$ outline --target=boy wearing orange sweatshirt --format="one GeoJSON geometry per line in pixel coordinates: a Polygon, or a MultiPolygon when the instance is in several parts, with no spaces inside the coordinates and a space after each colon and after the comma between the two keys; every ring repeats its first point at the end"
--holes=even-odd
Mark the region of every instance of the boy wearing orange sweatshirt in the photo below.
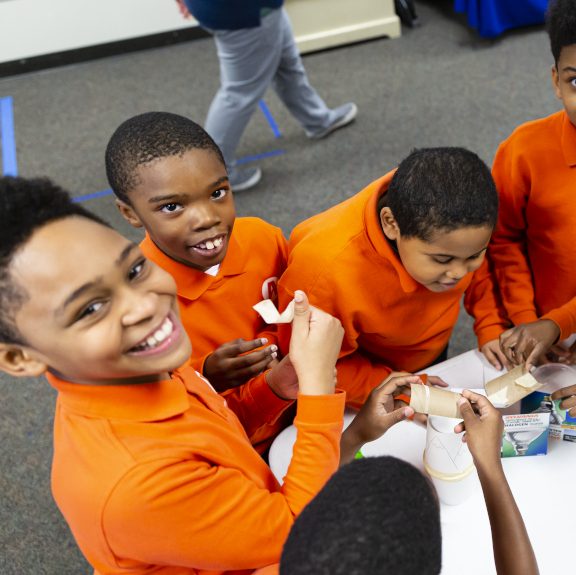
{"type": "MultiPolygon", "coordinates": [[[[576,253],[572,247],[576,242],[576,4],[568,0],[558,0],[550,3],[547,16],[547,24],[554,61],[552,68],[553,88],[564,109],[547,117],[529,122],[517,128],[499,147],[493,164],[493,174],[500,197],[500,215],[489,249],[506,313],[515,326],[500,337],[502,349],[512,363],[528,362],[528,367],[542,360],[550,350],[557,360],[576,363],[576,346],[573,341],[576,328],[576,253]]],[[[571,415],[576,417],[576,384],[557,392],[553,398],[565,398],[562,407],[571,410],[571,415]]]]}
{"type": "MultiPolygon", "coordinates": [[[[481,349],[498,365],[502,358],[497,339],[506,326],[498,310],[499,304],[484,257],[497,215],[498,202],[496,190],[488,168],[475,154],[461,148],[433,148],[413,151],[396,170],[382,177],[348,200],[298,225],[291,235],[288,267],[278,284],[281,308],[289,302],[298,286],[303,286],[312,302],[340,319],[345,329],[345,338],[338,363],[339,385],[346,389],[349,403],[360,406],[368,393],[394,370],[411,372],[422,369],[443,358],[464,297],[466,306],[476,319],[475,329],[481,349]]],[[[289,340],[289,330],[283,330],[281,343],[284,348],[289,340]]]]}

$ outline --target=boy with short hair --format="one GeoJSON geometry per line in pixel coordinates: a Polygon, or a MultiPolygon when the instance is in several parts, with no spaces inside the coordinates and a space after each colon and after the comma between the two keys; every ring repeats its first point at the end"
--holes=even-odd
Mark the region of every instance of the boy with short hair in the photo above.
{"type": "Polygon", "coordinates": [[[192,365],[207,377],[219,392],[241,384],[269,367],[277,357],[276,330],[264,323],[251,307],[263,299],[277,300],[277,279],[284,270],[287,257],[286,241],[280,229],[254,217],[236,218],[233,196],[225,163],[220,150],[209,135],[196,123],[179,115],[162,112],[151,112],[132,117],[119,126],[110,139],[106,151],[106,169],[109,182],[117,198],[117,204],[124,218],[134,227],[144,227],[147,235],[140,245],[145,255],[172,275],[177,284],[182,320],[193,347],[192,365]]]}
{"type": "MultiPolygon", "coordinates": [[[[441,572],[442,544],[438,498],[429,480],[412,465],[393,457],[379,457],[357,460],[336,473],[296,520],[284,547],[280,567],[280,575],[437,575],[441,572]]],[[[472,453],[484,494],[491,526],[496,570],[499,575],[538,575],[538,565],[524,523],[504,474],[500,454],[503,425],[501,416],[486,398],[465,389],[461,409],[466,428],[465,437],[472,453]]]]}
{"type": "MultiPolygon", "coordinates": [[[[547,26],[554,62],[552,69],[553,88],[564,109],[549,116],[521,125],[498,147],[492,171],[500,197],[500,215],[489,249],[506,313],[515,327],[501,337],[502,349],[512,363],[527,362],[529,368],[551,350],[558,359],[571,363],[576,362],[576,347],[573,343],[573,336],[576,332],[576,253],[572,247],[576,241],[576,4],[570,0],[557,0],[550,3],[547,15],[547,26]]],[[[571,415],[576,417],[575,385],[556,395],[565,398],[563,409],[571,408],[571,415]]]]}
{"type": "MultiPolygon", "coordinates": [[[[334,392],[334,367],[343,333],[338,321],[309,305],[305,294],[297,292],[291,358],[299,380],[298,409],[295,422],[299,433],[290,467],[282,488],[250,443],[242,423],[205,379],[187,365],[191,345],[180,322],[174,282],[168,273],[145,259],[140,249],[70,199],[66,193],[47,180],[1,178],[0,187],[0,369],[15,376],[38,376],[44,372],[59,394],[56,408],[52,481],[53,494],[82,551],[99,575],[125,574],[247,574],[278,561],[282,544],[295,517],[339,465],[344,394],[334,392]]],[[[416,378],[399,377],[382,387],[375,403],[380,409],[365,409],[358,428],[342,445],[342,458],[350,459],[363,438],[378,429],[380,434],[413,411],[405,407],[393,410],[393,394],[416,378]]],[[[277,394],[294,398],[297,390],[276,377],[267,381],[277,394]]],[[[269,416],[255,408],[249,421],[269,416]]]]}
{"type": "MultiPolygon", "coordinates": [[[[285,307],[298,286],[303,286],[312,301],[341,320],[346,331],[338,367],[339,381],[352,405],[361,405],[368,393],[393,370],[416,371],[442,359],[458,316],[463,294],[467,308],[476,318],[475,329],[481,348],[499,368],[502,356],[497,339],[506,326],[498,311],[499,302],[483,259],[497,215],[498,198],[489,170],[476,154],[460,148],[431,148],[414,151],[393,171],[376,181],[348,200],[298,225],[292,232],[288,267],[279,283],[280,304],[285,307]]],[[[286,347],[289,333],[285,329],[282,345],[286,347]]]]}

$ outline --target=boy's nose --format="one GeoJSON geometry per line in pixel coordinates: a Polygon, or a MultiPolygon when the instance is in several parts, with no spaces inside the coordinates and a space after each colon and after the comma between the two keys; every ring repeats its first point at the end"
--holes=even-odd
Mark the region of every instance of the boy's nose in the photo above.
{"type": "Polygon", "coordinates": [[[158,295],[152,291],[140,292],[134,290],[127,294],[125,311],[122,317],[123,325],[127,326],[134,325],[153,318],[157,311],[158,305],[158,295]]]}
{"type": "Polygon", "coordinates": [[[193,211],[190,216],[189,224],[192,230],[196,231],[209,229],[220,223],[220,217],[217,210],[210,206],[201,206],[194,210],[193,211]]]}
{"type": "Polygon", "coordinates": [[[464,277],[468,272],[467,266],[462,263],[454,263],[447,272],[447,276],[452,280],[458,281],[464,277]]]}

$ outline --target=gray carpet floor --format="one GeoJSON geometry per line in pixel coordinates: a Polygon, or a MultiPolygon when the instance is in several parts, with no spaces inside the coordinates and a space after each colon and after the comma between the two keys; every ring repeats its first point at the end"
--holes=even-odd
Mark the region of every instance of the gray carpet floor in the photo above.
{"type": "MultiPolygon", "coordinates": [[[[257,215],[283,228],[286,234],[300,221],[347,198],[396,165],[415,146],[462,145],[475,151],[490,164],[497,146],[518,124],[556,111],[561,106],[555,99],[550,84],[551,57],[546,36],[541,27],[512,32],[495,41],[481,40],[453,11],[451,1],[416,2],[422,27],[404,30],[401,39],[382,39],[307,56],[304,61],[312,83],[331,106],[354,100],[361,111],[355,124],[320,142],[310,142],[272,92],[265,99],[283,135],[276,139],[263,114],[256,113],[242,141],[241,157],[283,151],[259,162],[265,174],[259,187],[236,196],[239,215],[257,215]]],[[[164,110],[183,114],[202,122],[218,83],[218,65],[211,39],[207,39],[37,73],[0,79],[0,96],[13,96],[19,171],[24,176],[47,175],[79,196],[108,188],[103,165],[104,148],[113,130],[126,118],[143,111],[164,110]]],[[[51,429],[54,394],[45,381],[23,381],[0,376],[0,574],[69,574],[90,572],[50,496],[51,429]]],[[[138,237],[117,215],[110,195],[85,203],[133,239],[138,237]]],[[[463,313],[450,344],[451,356],[475,346],[470,319],[463,313]]]]}

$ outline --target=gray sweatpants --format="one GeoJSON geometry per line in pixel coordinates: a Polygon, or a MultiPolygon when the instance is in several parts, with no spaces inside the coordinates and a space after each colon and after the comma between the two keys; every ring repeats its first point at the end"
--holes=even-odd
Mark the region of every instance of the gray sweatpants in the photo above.
{"type": "Polygon", "coordinates": [[[283,103],[308,133],[317,132],[329,126],[334,120],[334,114],[310,85],[301,59],[296,46],[288,16],[283,9],[278,9],[263,17],[259,27],[229,31],[225,30],[213,31],[220,64],[221,85],[211,104],[204,127],[222,150],[226,163],[233,166],[236,149],[247,124],[268,87],[271,83],[283,103]]]}

